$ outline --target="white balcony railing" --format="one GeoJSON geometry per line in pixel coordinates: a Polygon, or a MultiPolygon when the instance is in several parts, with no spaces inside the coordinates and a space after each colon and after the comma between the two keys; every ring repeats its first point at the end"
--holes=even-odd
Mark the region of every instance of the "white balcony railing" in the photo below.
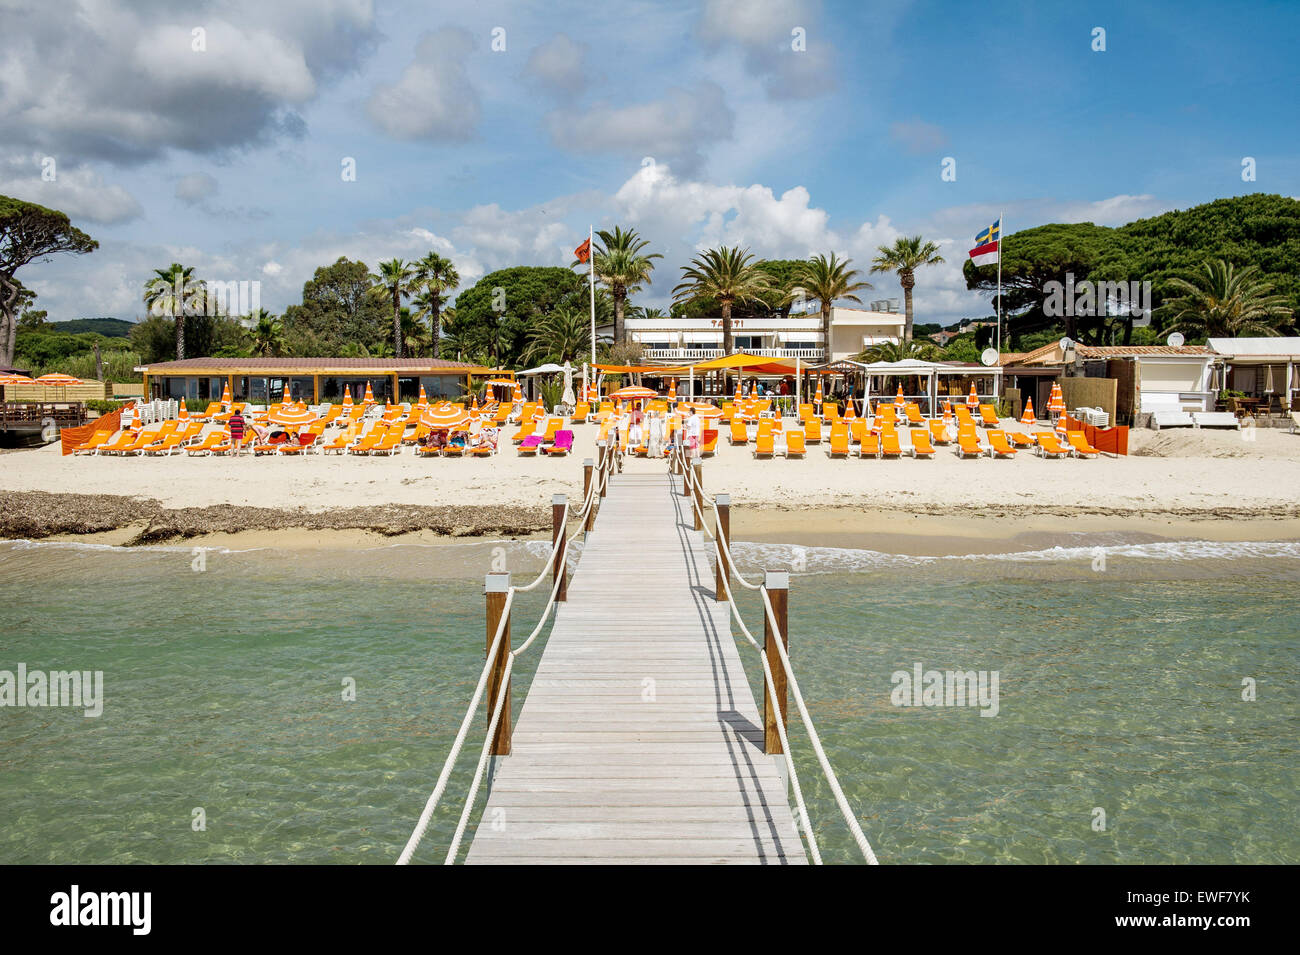
{"type": "MultiPolygon", "coordinates": [[[[643,352],[645,360],[661,361],[686,362],[694,363],[720,357],[724,354],[721,348],[645,348],[643,352]]],[[[823,361],[823,348],[747,348],[742,350],[749,354],[764,357],[819,362],[823,361]]]]}

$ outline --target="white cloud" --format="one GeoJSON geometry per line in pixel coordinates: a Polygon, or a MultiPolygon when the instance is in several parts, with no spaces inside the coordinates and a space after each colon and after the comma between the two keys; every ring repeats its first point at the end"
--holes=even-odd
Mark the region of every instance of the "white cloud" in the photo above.
{"type": "Polygon", "coordinates": [[[624,106],[601,103],[583,111],[557,110],[547,115],[546,124],[556,145],[574,152],[610,152],[634,157],[651,156],[689,170],[697,168],[702,160],[701,146],[731,137],[735,117],[727,105],[722,88],[712,82],[702,82],[692,90],[670,86],[661,99],[624,106]]]}
{"type": "Polygon", "coordinates": [[[193,204],[216,194],[218,190],[218,184],[215,178],[204,172],[198,172],[179,178],[175,187],[175,197],[188,204],[193,204]]]}
{"type": "Polygon", "coordinates": [[[391,137],[403,140],[466,140],[472,136],[478,124],[481,112],[479,95],[470,81],[465,61],[475,46],[475,41],[469,33],[459,28],[445,27],[423,35],[417,45],[413,60],[405,69],[396,83],[377,86],[367,103],[367,112],[374,123],[391,137]]]}
{"type": "Polygon", "coordinates": [[[73,13],[66,4],[29,4],[20,9],[6,5],[4,20],[15,36],[0,64],[0,122],[13,144],[90,159],[140,163],[173,148],[205,153],[223,152],[283,133],[298,134],[304,124],[294,111],[316,98],[322,81],[352,68],[375,43],[373,11],[368,0],[230,0],[217,18],[207,2],[132,3],[119,0],[81,2],[73,13]],[[194,50],[196,28],[205,30],[206,51],[194,50]]]}
{"type": "Polygon", "coordinates": [[[586,62],[588,48],[586,44],[575,41],[564,33],[558,33],[549,40],[535,47],[530,54],[524,69],[525,74],[550,92],[561,96],[576,96],[582,93],[588,85],[588,69],[586,62]]]}
{"type": "Polygon", "coordinates": [[[743,52],[746,71],[762,80],[768,96],[774,99],[806,99],[824,94],[835,87],[835,49],[829,38],[829,30],[821,26],[820,4],[806,0],[705,0],[697,28],[697,36],[709,47],[733,46],[743,52]]]}
{"type": "Polygon", "coordinates": [[[55,179],[48,181],[41,177],[48,157],[34,153],[29,155],[11,154],[0,158],[0,193],[56,209],[68,215],[75,225],[81,220],[102,224],[114,224],[128,221],[141,215],[143,210],[133,195],[120,185],[106,183],[99,172],[85,165],[72,165],[55,161],[51,168],[55,179]]]}

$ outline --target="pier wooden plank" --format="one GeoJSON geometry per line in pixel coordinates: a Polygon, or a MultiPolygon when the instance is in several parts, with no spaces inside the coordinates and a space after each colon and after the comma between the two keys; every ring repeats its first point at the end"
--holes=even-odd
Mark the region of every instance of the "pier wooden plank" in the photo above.
{"type": "Polygon", "coordinates": [[[714,601],[710,548],[693,526],[688,502],[664,475],[614,475],[593,531],[587,537],[513,733],[512,755],[500,761],[466,863],[615,864],[806,864],[807,859],[775,758],[764,753],[761,716],[730,631],[727,605],[714,601]]]}

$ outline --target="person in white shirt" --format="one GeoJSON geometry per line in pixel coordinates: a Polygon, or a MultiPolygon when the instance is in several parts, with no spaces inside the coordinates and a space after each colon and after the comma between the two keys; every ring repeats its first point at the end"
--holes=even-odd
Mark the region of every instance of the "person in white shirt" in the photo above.
{"type": "Polygon", "coordinates": [[[654,458],[662,456],[662,447],[664,424],[662,416],[656,412],[649,416],[648,424],[647,447],[649,457],[654,458]]]}
{"type": "Polygon", "coordinates": [[[640,445],[642,440],[642,426],[635,416],[628,428],[628,450],[634,453],[640,445]]]}
{"type": "Polygon", "coordinates": [[[701,457],[701,420],[696,410],[692,411],[686,422],[687,447],[692,458],[697,459],[701,457]]]}

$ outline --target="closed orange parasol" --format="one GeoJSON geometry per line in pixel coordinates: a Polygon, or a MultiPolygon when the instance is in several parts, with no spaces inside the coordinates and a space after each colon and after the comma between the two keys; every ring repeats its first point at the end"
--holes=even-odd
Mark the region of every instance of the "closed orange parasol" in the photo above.
{"type": "Polygon", "coordinates": [[[419,391],[417,407],[424,408],[428,406],[428,402],[425,389],[421,382],[419,389],[419,391]]]}
{"type": "Polygon", "coordinates": [[[225,408],[229,408],[232,402],[232,398],[229,381],[227,381],[223,389],[221,400],[221,402],[225,408]]]}
{"type": "Polygon", "coordinates": [[[188,420],[189,415],[185,399],[178,399],[178,420],[188,420]]]}
{"type": "Polygon", "coordinates": [[[856,419],[857,415],[856,408],[856,402],[851,398],[846,401],[846,409],[843,418],[847,420],[856,419]]]}
{"type": "Polygon", "coordinates": [[[973,410],[977,408],[980,402],[976,391],[976,387],[974,383],[972,383],[970,392],[966,399],[966,404],[969,409],[973,410]]]}
{"type": "Polygon", "coordinates": [[[365,393],[364,394],[363,403],[367,405],[376,404],[372,388],[371,383],[367,381],[365,393]]]}
{"type": "Polygon", "coordinates": [[[1020,424],[1027,426],[1035,425],[1036,419],[1034,414],[1032,398],[1027,400],[1025,409],[1019,421],[1020,424]]]}
{"type": "Polygon", "coordinates": [[[668,397],[670,401],[675,401],[677,396],[677,382],[675,378],[670,381],[669,388],[668,397]]]}
{"type": "Polygon", "coordinates": [[[354,405],[350,390],[345,388],[342,406],[343,412],[345,415],[350,412],[354,405]]]}
{"type": "Polygon", "coordinates": [[[904,408],[906,403],[905,400],[902,385],[900,383],[893,403],[898,408],[904,408]]]}

